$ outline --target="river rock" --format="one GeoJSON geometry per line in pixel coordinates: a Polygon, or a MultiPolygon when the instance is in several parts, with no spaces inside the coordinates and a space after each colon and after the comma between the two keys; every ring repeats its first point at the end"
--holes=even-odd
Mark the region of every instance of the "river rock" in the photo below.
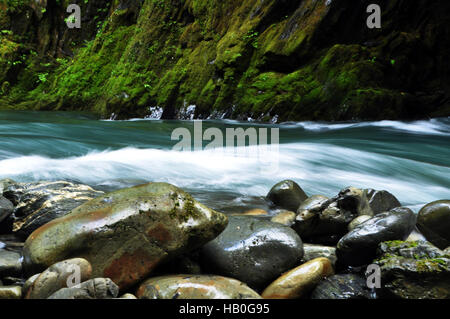
{"type": "Polygon", "coordinates": [[[310,205],[304,207],[300,206],[297,212],[298,214],[293,227],[304,241],[320,244],[331,245],[335,245],[338,241],[348,230],[349,223],[357,217],[361,215],[367,215],[372,216],[373,214],[370,208],[366,195],[364,191],[353,187],[348,187],[340,192],[337,196],[327,200],[323,200],[319,199],[310,205]]]}
{"type": "Polygon", "coordinates": [[[308,244],[304,243],[303,246],[304,251],[304,255],[302,261],[305,262],[321,257],[322,257],[326,258],[330,260],[333,266],[334,266],[337,260],[336,253],[336,248],[334,247],[311,244],[308,244]]]}
{"type": "Polygon", "coordinates": [[[0,286],[0,299],[21,299],[22,295],[22,290],[21,286],[0,286]]]}
{"type": "Polygon", "coordinates": [[[335,274],[330,259],[320,257],[309,261],[285,273],[266,288],[261,295],[264,299],[296,299],[306,296],[323,278],[335,274]]]}
{"type": "Polygon", "coordinates": [[[213,273],[237,279],[256,289],[262,288],[279,276],[299,263],[303,255],[303,247],[301,239],[291,228],[275,223],[257,218],[244,216],[232,216],[229,220],[229,224],[223,233],[202,248],[203,267],[213,273]]]}
{"type": "Polygon", "coordinates": [[[191,253],[180,256],[173,259],[168,262],[161,265],[154,271],[160,274],[189,274],[193,275],[202,273],[201,266],[199,260],[199,254],[197,251],[191,253]]]}
{"type": "Polygon", "coordinates": [[[365,192],[366,192],[370,207],[374,215],[384,212],[389,211],[394,208],[402,206],[401,204],[395,196],[389,192],[384,190],[380,190],[366,189],[365,192]]]}
{"type": "Polygon", "coordinates": [[[127,293],[123,295],[118,298],[119,299],[138,299],[135,295],[128,293],[127,293]]]}
{"type": "Polygon", "coordinates": [[[87,260],[80,258],[75,258],[56,263],[43,272],[36,278],[25,296],[26,299],[45,299],[57,291],[63,288],[67,288],[70,284],[74,285],[78,283],[86,281],[91,278],[92,268],[87,260]]]}
{"type": "Polygon", "coordinates": [[[279,213],[271,218],[271,221],[275,223],[278,223],[287,226],[291,226],[294,224],[296,216],[296,213],[289,211],[283,211],[279,213]]]}
{"type": "Polygon", "coordinates": [[[58,181],[54,182],[16,183],[8,185],[4,192],[4,196],[10,200],[15,206],[14,212],[12,216],[13,226],[12,230],[20,236],[25,239],[36,229],[52,220],[66,215],[73,209],[90,200],[103,194],[103,192],[97,191],[86,185],[67,182],[65,181],[58,181]]]}
{"type": "Polygon", "coordinates": [[[0,249],[0,278],[7,276],[16,276],[21,275],[22,271],[22,257],[19,253],[12,251],[11,251],[4,249],[0,249]]]}
{"type": "Polygon", "coordinates": [[[140,299],[260,299],[260,295],[243,283],[235,279],[212,275],[175,275],[173,276],[164,276],[147,279],[140,287],[135,295],[140,299]]]}
{"type": "Polygon", "coordinates": [[[240,213],[235,213],[230,215],[237,216],[269,216],[269,214],[266,210],[260,209],[253,209],[240,213]]]}
{"type": "Polygon", "coordinates": [[[278,183],[272,187],[267,196],[267,198],[277,206],[291,211],[296,211],[302,202],[308,198],[308,197],[299,185],[293,181],[289,180],[285,180],[278,183]]]}
{"type": "Polygon", "coordinates": [[[415,229],[413,230],[406,240],[407,241],[427,241],[425,237],[419,232],[416,225],[415,229]]]}
{"type": "Polygon", "coordinates": [[[119,293],[119,288],[111,279],[107,278],[96,278],[81,283],[77,285],[70,288],[63,288],[51,295],[48,299],[112,299],[117,297],[119,293]]]}
{"type": "Polygon", "coordinates": [[[415,299],[450,299],[450,256],[428,242],[419,241],[413,242],[392,241],[380,244],[377,253],[377,259],[373,262],[380,266],[381,272],[382,291],[383,297],[390,298],[415,299]]]}
{"type": "Polygon", "coordinates": [[[0,223],[12,214],[14,209],[14,205],[7,199],[0,195],[0,223]]]}
{"type": "Polygon", "coordinates": [[[78,257],[88,260],[93,268],[93,277],[110,278],[122,288],[126,288],[142,280],[160,263],[167,260],[196,249],[215,238],[227,226],[227,216],[210,209],[193,199],[191,195],[172,185],[164,183],[150,183],[110,193],[90,201],[75,209],[68,215],[57,219],[41,227],[31,234],[24,245],[24,264],[30,273],[38,272],[61,260],[78,257]]]}
{"type": "Polygon", "coordinates": [[[329,200],[329,198],[325,196],[321,195],[313,195],[309,197],[304,201],[302,203],[298,208],[297,210],[297,214],[300,213],[305,210],[310,210],[316,208],[320,208],[322,204],[328,200],[329,200]]]}
{"type": "Polygon", "coordinates": [[[324,279],[320,282],[313,291],[311,295],[311,299],[370,299],[370,291],[367,286],[366,278],[356,274],[337,274],[324,279]]]}
{"type": "Polygon", "coordinates": [[[4,195],[3,194],[9,186],[13,185],[17,185],[18,183],[11,179],[1,179],[0,182],[0,196],[4,195]]]}
{"type": "Polygon", "coordinates": [[[385,241],[394,240],[405,240],[414,228],[416,220],[416,215],[410,209],[403,207],[399,207],[387,212],[379,214],[360,225],[347,234],[338,242],[337,249],[337,256],[340,264],[348,266],[360,266],[368,263],[374,258],[378,244],[385,241]]]}
{"type": "Polygon", "coordinates": [[[417,225],[422,234],[432,243],[443,250],[450,245],[450,200],[440,200],[427,204],[419,211],[417,225]]]}
{"type": "Polygon", "coordinates": [[[27,279],[22,287],[22,295],[25,296],[26,296],[29,290],[33,284],[35,280],[39,277],[41,273],[39,273],[32,276],[27,279]]]}
{"type": "Polygon", "coordinates": [[[372,218],[372,216],[366,215],[363,215],[359,216],[353,220],[352,221],[348,226],[348,231],[351,231],[361,224],[368,220],[372,218]]]}

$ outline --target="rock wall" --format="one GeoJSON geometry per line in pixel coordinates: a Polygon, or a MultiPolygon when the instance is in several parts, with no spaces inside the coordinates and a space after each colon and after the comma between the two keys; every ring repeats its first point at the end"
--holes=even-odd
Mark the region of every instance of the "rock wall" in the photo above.
{"type": "Polygon", "coordinates": [[[404,0],[375,0],[382,7],[382,29],[370,29],[366,27],[367,6],[375,1],[323,0],[220,0],[70,1],[22,1],[2,0],[0,22],[1,33],[0,58],[1,108],[90,111],[107,118],[114,113],[120,118],[148,115],[151,107],[159,106],[164,109],[163,118],[181,118],[189,105],[196,105],[195,118],[223,118],[273,120],[365,120],[421,118],[450,115],[449,67],[445,58],[450,56],[447,41],[450,31],[450,3],[446,1],[404,0]],[[68,29],[64,21],[67,2],[79,3],[82,8],[82,29],[68,29]]]}

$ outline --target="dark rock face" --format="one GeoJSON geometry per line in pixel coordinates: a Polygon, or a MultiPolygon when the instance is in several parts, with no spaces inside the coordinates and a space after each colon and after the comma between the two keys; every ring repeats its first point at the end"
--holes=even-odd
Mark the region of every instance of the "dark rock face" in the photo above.
{"type": "Polygon", "coordinates": [[[58,261],[77,257],[86,259],[92,266],[92,278],[111,278],[121,289],[129,287],[144,279],[162,262],[197,249],[217,236],[227,226],[227,217],[197,202],[191,195],[172,185],[164,183],[150,183],[113,192],[90,201],[78,207],[69,214],[44,225],[36,230],[28,237],[23,250],[25,270],[31,273],[40,272],[58,261]]]}
{"type": "Polygon", "coordinates": [[[440,200],[427,204],[420,210],[418,215],[417,226],[423,235],[432,243],[441,249],[444,249],[450,246],[450,200],[440,200]]]}
{"type": "Polygon", "coordinates": [[[8,200],[2,196],[0,194],[0,223],[9,216],[13,212],[14,208],[13,204],[8,200]]]}
{"type": "Polygon", "coordinates": [[[326,278],[319,283],[312,293],[311,296],[312,299],[370,299],[370,292],[367,286],[366,279],[360,275],[354,274],[338,274],[333,276],[326,278]]]}
{"type": "Polygon", "coordinates": [[[261,297],[254,291],[238,280],[219,276],[209,275],[199,275],[195,276],[189,275],[174,275],[172,276],[164,276],[147,279],[138,289],[136,296],[141,299],[260,299],[261,297]]]}
{"type": "Polygon", "coordinates": [[[66,215],[73,209],[94,198],[104,194],[103,192],[97,191],[86,185],[72,183],[64,181],[59,181],[55,182],[19,183],[10,184],[4,191],[4,196],[10,200],[15,206],[14,212],[11,218],[13,222],[13,232],[25,239],[35,230],[41,226],[55,219],[66,215]]]}
{"type": "Polygon", "coordinates": [[[337,252],[338,262],[343,265],[358,266],[370,263],[375,256],[378,244],[385,241],[394,240],[405,240],[414,228],[416,220],[415,214],[408,208],[401,207],[392,209],[391,211],[379,214],[371,219],[356,227],[339,241],[337,247],[337,252]]]}
{"type": "Polygon", "coordinates": [[[321,200],[314,201],[309,205],[304,208],[301,205],[298,210],[298,214],[293,227],[303,240],[313,243],[332,245],[336,244],[339,239],[347,232],[348,224],[355,218],[361,215],[372,215],[372,213],[365,192],[362,190],[350,187],[343,190],[336,196],[328,200],[321,200]]]}
{"type": "Polygon", "coordinates": [[[96,278],[84,282],[78,285],[74,286],[70,288],[63,288],[51,295],[48,299],[109,299],[116,298],[119,293],[119,288],[111,279],[107,278],[96,278]]]}
{"type": "Polygon", "coordinates": [[[263,1],[227,2],[216,0],[201,4],[191,1],[181,6],[178,2],[166,2],[162,11],[159,2],[91,0],[82,4],[83,32],[68,29],[64,22],[66,3],[54,1],[7,1],[18,6],[0,12],[0,29],[12,31],[14,36],[4,36],[12,43],[11,56],[0,62],[0,83],[7,82],[13,87],[23,87],[30,91],[36,88],[37,74],[48,69],[33,67],[42,58],[56,65],[49,70],[49,77],[54,77],[57,69],[56,58],[71,57],[85,40],[95,39],[95,44],[84,54],[65,67],[60,83],[36,89],[37,102],[25,93],[21,96],[24,106],[51,109],[89,109],[106,117],[115,112],[120,118],[146,115],[143,106],[161,104],[165,118],[172,118],[178,115],[184,101],[197,105],[196,115],[219,117],[221,113],[233,118],[259,117],[266,122],[275,117],[281,120],[326,120],[389,119],[445,116],[449,114],[449,90],[447,86],[449,69],[445,59],[449,54],[446,44],[449,28],[447,18],[450,5],[443,0],[433,2],[419,1],[381,0],[377,2],[383,9],[383,29],[370,29],[364,24],[370,0],[354,2],[336,1],[263,1]],[[143,74],[152,75],[152,91],[132,89],[143,74]],[[141,48],[158,44],[157,52],[171,52],[168,60],[141,48]],[[81,99],[78,94],[66,94],[76,82],[77,92],[90,92],[81,99]],[[128,77],[130,84],[121,84],[121,77],[111,76],[111,70],[128,77]],[[129,68],[128,61],[147,61],[141,68],[129,68]],[[6,61],[17,61],[23,55],[30,59],[21,65],[12,65],[6,61]],[[98,32],[97,22],[106,21],[105,33],[98,32]],[[174,21],[170,28],[160,21],[174,21]],[[17,34],[24,43],[13,42],[17,34]],[[84,66],[83,75],[73,74],[84,66]],[[172,52],[174,47],[180,48],[178,53],[172,52]],[[110,90],[103,90],[106,81],[110,90]],[[131,99],[120,97],[132,94],[131,99]],[[39,52],[33,59],[31,52],[39,52]],[[163,37],[168,41],[157,43],[163,37]],[[124,50],[126,46],[137,50],[124,50]]]}
{"type": "Polygon", "coordinates": [[[289,180],[284,181],[280,182],[272,187],[267,196],[267,198],[275,204],[275,205],[290,211],[296,211],[302,202],[308,198],[308,197],[298,184],[293,181],[289,180]]]}
{"type": "Polygon", "coordinates": [[[423,241],[411,242],[394,241],[380,244],[375,262],[381,267],[382,296],[390,298],[415,299],[450,299],[450,256],[431,244],[423,241]]]}
{"type": "Polygon", "coordinates": [[[278,277],[284,272],[298,265],[303,255],[303,246],[300,237],[290,228],[280,224],[245,216],[232,216],[229,220],[229,224],[223,233],[202,248],[202,257],[205,270],[225,276],[238,279],[255,289],[260,289],[278,277]]]}
{"type": "Polygon", "coordinates": [[[391,209],[402,206],[401,204],[395,196],[387,191],[381,190],[366,189],[365,192],[366,192],[370,207],[374,215],[391,210],[391,209]]]}

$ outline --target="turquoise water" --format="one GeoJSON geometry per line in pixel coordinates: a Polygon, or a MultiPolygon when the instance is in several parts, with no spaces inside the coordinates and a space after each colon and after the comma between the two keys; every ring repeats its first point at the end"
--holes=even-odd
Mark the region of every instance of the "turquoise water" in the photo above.
{"type": "Polygon", "coordinates": [[[171,150],[177,142],[170,139],[174,129],[184,127],[193,132],[193,121],[132,120],[128,121],[100,121],[87,114],[38,112],[0,112],[0,178],[10,178],[19,181],[56,180],[64,179],[85,183],[102,190],[111,190],[151,181],[169,182],[190,191],[197,199],[214,208],[226,211],[238,211],[248,207],[266,207],[263,197],[276,182],[288,178],[297,181],[308,194],[321,194],[332,196],[346,186],[381,189],[385,189],[396,195],[403,204],[416,210],[427,202],[450,197],[450,118],[411,122],[399,122],[389,121],[333,124],[308,122],[271,125],[231,121],[203,121],[203,128],[217,127],[225,132],[225,128],[279,128],[280,148],[269,149],[260,155],[261,146],[251,149],[249,154],[222,153],[218,150],[203,150],[192,152],[182,152],[171,150]],[[277,165],[267,166],[267,161],[276,160],[277,165]]]}

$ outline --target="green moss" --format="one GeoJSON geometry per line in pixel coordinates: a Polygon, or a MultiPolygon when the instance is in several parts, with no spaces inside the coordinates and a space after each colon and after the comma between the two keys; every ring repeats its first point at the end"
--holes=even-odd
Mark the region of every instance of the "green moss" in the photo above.
{"type": "MultiPolygon", "coordinates": [[[[409,96],[394,88],[386,87],[386,74],[402,66],[402,60],[396,56],[396,60],[379,48],[369,48],[358,44],[318,43],[324,20],[336,13],[322,1],[306,0],[289,10],[280,7],[279,1],[237,1],[186,0],[175,2],[160,0],[150,0],[118,10],[119,1],[115,0],[100,12],[110,12],[106,20],[95,16],[96,35],[86,43],[66,44],[75,54],[73,59],[64,59],[44,52],[55,40],[50,32],[41,32],[38,40],[17,39],[7,31],[0,35],[0,83],[7,81],[11,88],[3,90],[2,101],[23,108],[91,111],[108,118],[113,111],[121,117],[145,116],[149,106],[160,106],[174,113],[186,103],[197,105],[197,116],[234,110],[233,117],[250,116],[266,120],[278,114],[279,120],[336,120],[366,118],[391,118],[407,109],[409,96]],[[18,74],[17,79],[7,79],[6,74],[18,74]],[[136,9],[137,21],[129,18],[136,9]],[[286,10],[286,16],[280,17],[280,11],[286,10]],[[23,63],[11,67],[8,63],[23,63]],[[39,52],[33,57],[31,51],[39,52]]],[[[26,5],[27,1],[11,1],[11,8],[26,5]]],[[[8,15],[2,14],[0,23],[7,25],[8,15]]],[[[43,19],[41,23],[49,29],[50,25],[43,19]]]]}
{"type": "Polygon", "coordinates": [[[423,273],[432,272],[440,272],[446,270],[446,263],[444,260],[440,259],[424,259],[417,261],[416,265],[419,272],[425,272],[423,273]]]}
{"type": "Polygon", "coordinates": [[[391,248],[393,248],[401,246],[405,248],[413,248],[418,246],[418,242],[416,241],[406,241],[396,240],[394,241],[389,241],[382,243],[384,244],[391,248]]]}

